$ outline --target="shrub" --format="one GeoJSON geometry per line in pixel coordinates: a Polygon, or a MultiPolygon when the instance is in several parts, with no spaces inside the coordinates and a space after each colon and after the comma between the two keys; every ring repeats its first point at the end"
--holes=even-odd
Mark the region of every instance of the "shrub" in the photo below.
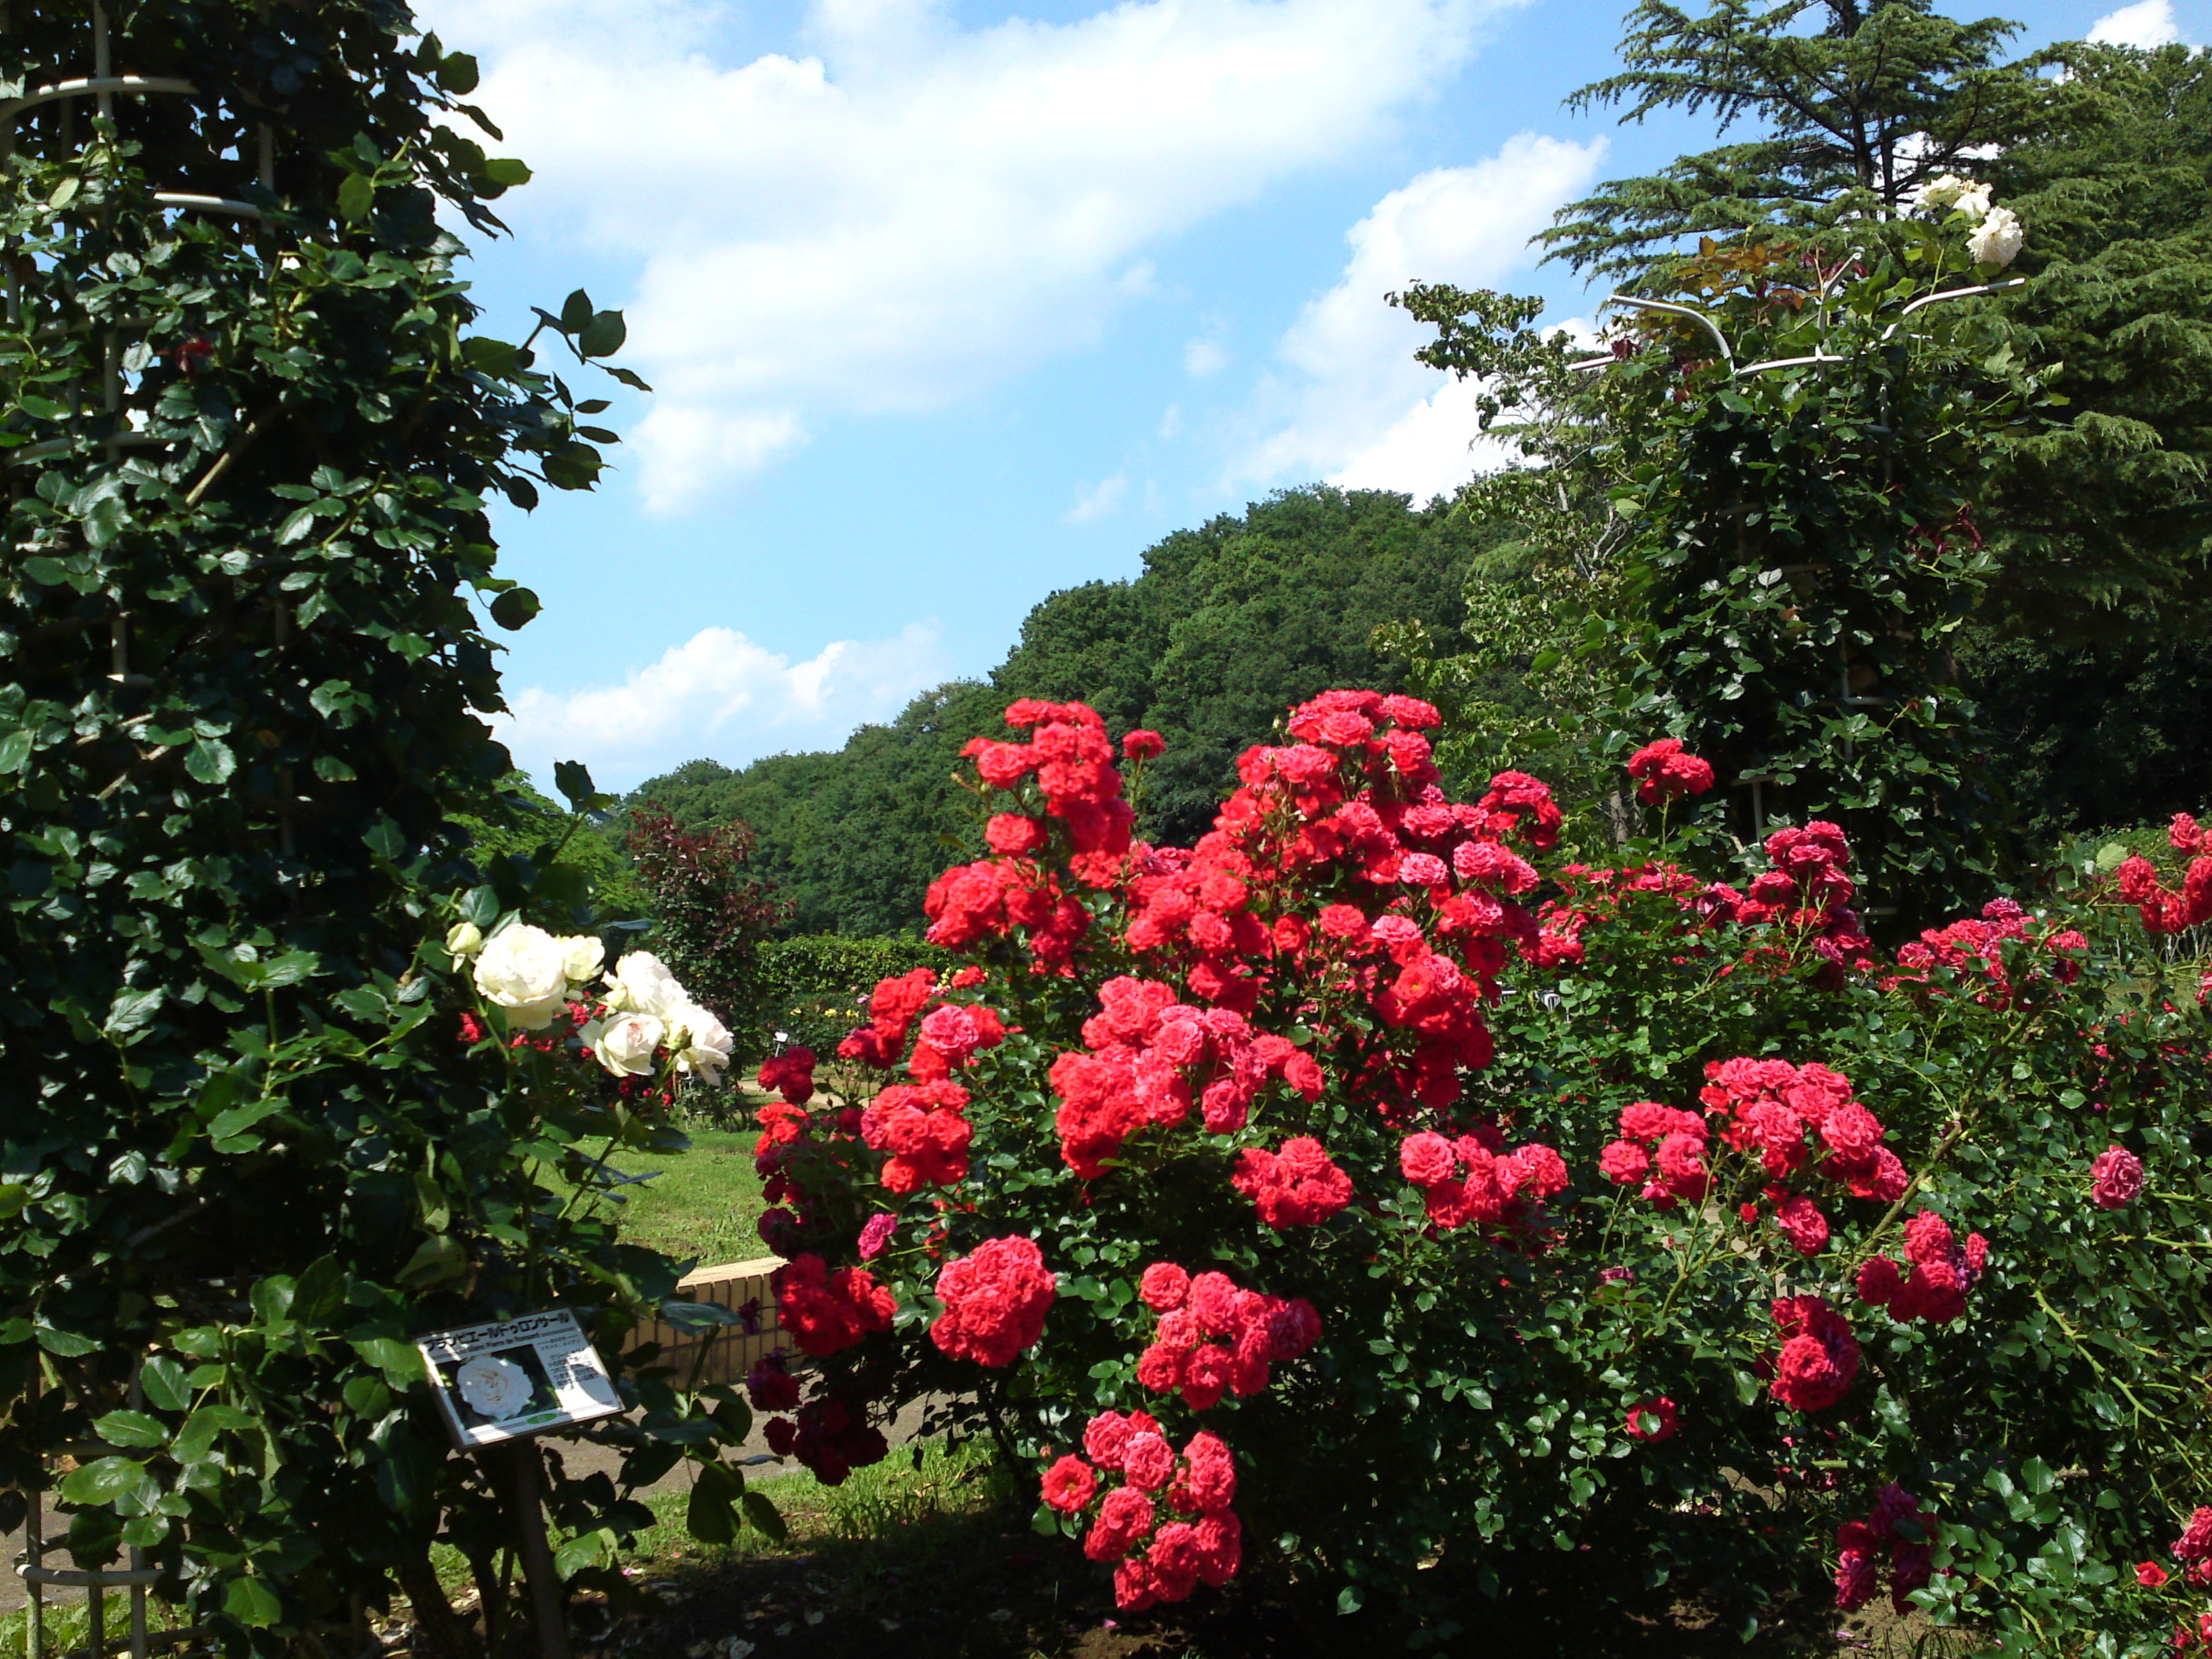
{"type": "Polygon", "coordinates": [[[2171,1545],[2212,1488],[2202,1414],[2210,1182],[2199,1172],[2207,1051],[2197,963],[2155,954],[2101,876],[1928,933],[1893,957],[1876,955],[1852,909],[1851,848],[1832,824],[1787,827],[1745,855],[1696,823],[1697,767],[1663,767],[1659,837],[1601,870],[1568,859],[1545,786],[1507,772],[1472,803],[1443,799],[1428,757],[1435,711],[1415,699],[1333,691],[1293,711],[1284,744],[1248,750],[1214,830],[1188,851],[1133,843],[1112,745],[1084,706],[1017,702],[1012,740],[970,744],[1000,854],[945,872],[928,894],[929,935],[962,965],[885,979],[842,1051],[879,1073],[865,1109],[769,1108],[761,1146],[788,1322],[821,1333],[807,1394],[772,1431],[830,1480],[872,1453],[872,1419],[932,1394],[1040,1474],[1039,1527],[1079,1537],[1131,1608],[1229,1580],[1249,1553],[1337,1581],[1346,1607],[1381,1591],[1449,1624],[1432,1585],[1510,1595],[1586,1545],[1616,1594],[1669,1582],[1725,1608],[1748,1635],[1774,1601],[1833,1575],[1846,1604],[1881,1587],[2025,1655],[2156,1637],[2188,1604],[2171,1545]],[[2129,1565],[2161,1559],[2176,1570],[2162,1589],[2129,1565]]]}

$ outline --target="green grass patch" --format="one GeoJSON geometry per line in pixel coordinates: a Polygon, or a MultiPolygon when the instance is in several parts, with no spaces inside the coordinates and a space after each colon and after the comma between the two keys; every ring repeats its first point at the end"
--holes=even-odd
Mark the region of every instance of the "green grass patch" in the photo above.
{"type": "Polygon", "coordinates": [[[757,1258],[766,1253],[756,1225],[766,1206],[752,1160],[758,1132],[702,1128],[686,1130],[692,1145],[687,1152],[671,1154],[621,1152],[610,1161],[622,1175],[653,1176],[621,1188],[619,1195],[592,1200],[613,1211],[624,1239],[707,1266],[757,1258]]]}

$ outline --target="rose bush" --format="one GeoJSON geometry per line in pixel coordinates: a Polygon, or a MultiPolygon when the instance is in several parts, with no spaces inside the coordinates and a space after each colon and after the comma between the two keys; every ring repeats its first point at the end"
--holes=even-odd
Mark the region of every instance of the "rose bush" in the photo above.
{"type": "Polygon", "coordinates": [[[1413,698],[1334,690],[1291,712],[1281,742],[1249,750],[1213,831],[1187,850],[1145,844],[1103,723],[1083,704],[1015,703],[1008,738],[970,744],[994,855],[946,872],[927,895],[928,936],[962,963],[885,979],[840,1052],[880,1079],[864,1105],[808,1110],[808,1082],[779,1060],[760,1146],[784,1319],[812,1364],[752,1379],[776,1439],[830,1481],[884,1452],[876,1422],[926,1396],[936,1423],[986,1430],[1040,1478],[1039,1528],[1079,1537],[1130,1609],[1182,1599],[1256,1559],[1335,1581],[1346,1609],[1380,1591],[1448,1640],[1455,1595],[1506,1596],[1580,1573],[1600,1597],[1671,1582],[1753,1631],[1778,1601],[1820,1583],[1850,1607],[1875,1592],[1986,1629],[2006,1651],[2052,1653],[2162,1639],[2202,1593],[2123,1570],[2166,1549],[2212,1486],[2202,1409],[2208,1358],[2207,1042],[2197,963],[2152,937],[2094,869],[1878,954],[1852,908],[1851,847],[1833,824],[1788,826],[1747,852],[1695,820],[1711,771],[1664,743],[1638,751],[1634,775],[1672,806],[1670,838],[1577,860],[1559,805],[1534,777],[1504,772],[1473,801],[1446,797],[1429,752],[1436,710],[1413,698]]]}

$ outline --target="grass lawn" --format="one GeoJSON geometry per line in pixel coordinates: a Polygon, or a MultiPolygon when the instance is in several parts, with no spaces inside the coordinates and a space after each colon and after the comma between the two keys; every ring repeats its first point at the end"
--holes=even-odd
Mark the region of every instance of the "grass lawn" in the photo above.
{"type": "Polygon", "coordinates": [[[697,1128],[685,1131],[692,1142],[690,1151],[671,1155],[620,1153],[611,1162],[623,1175],[653,1176],[621,1189],[618,1223],[625,1238],[706,1266],[757,1258],[767,1253],[756,1228],[765,1206],[752,1157],[759,1132],[697,1128]]]}

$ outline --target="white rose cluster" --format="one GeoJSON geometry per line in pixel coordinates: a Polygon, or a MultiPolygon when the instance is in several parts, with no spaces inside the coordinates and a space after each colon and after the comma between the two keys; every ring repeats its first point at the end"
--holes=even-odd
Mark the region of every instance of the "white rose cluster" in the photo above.
{"type": "Polygon", "coordinates": [[[2002,268],[2011,264],[2024,245],[2024,226],[2011,209],[1993,205],[1988,185],[1948,173],[1920,185],[1911,198],[1913,211],[1926,214],[1958,213],[1973,227],[1967,237],[1967,250],[1977,263],[2002,268]]]}
{"type": "Polygon", "coordinates": [[[715,1015],[695,1002],[658,957],[647,951],[624,954],[607,977],[599,1017],[584,1027],[582,1038],[605,1068],[617,1076],[642,1075],[654,1069],[656,1050],[665,1049],[678,1073],[708,1084],[719,1083],[731,1056],[732,1036],[715,1015]]]}
{"type": "MultiPolygon", "coordinates": [[[[605,1069],[620,1078],[653,1073],[665,1050],[678,1073],[718,1084],[731,1056],[733,1036],[715,1014],[696,1003],[662,963],[650,952],[633,951],[620,957],[593,998],[594,1012],[579,1035],[605,1069]]],[[[471,924],[459,924],[447,935],[447,948],[459,957],[475,953],[474,982],[483,997],[504,1010],[510,1028],[541,1030],[602,971],[605,954],[599,939],[591,936],[557,937],[533,926],[515,921],[485,939],[471,924]]]]}
{"type": "Polygon", "coordinates": [[[573,990],[599,974],[605,955],[599,939],[590,936],[556,937],[538,927],[517,921],[500,930],[486,941],[465,923],[448,935],[447,947],[460,956],[475,948],[474,982],[483,996],[505,1011],[508,1025],[523,1030],[542,1030],[571,999],[573,990]]]}

